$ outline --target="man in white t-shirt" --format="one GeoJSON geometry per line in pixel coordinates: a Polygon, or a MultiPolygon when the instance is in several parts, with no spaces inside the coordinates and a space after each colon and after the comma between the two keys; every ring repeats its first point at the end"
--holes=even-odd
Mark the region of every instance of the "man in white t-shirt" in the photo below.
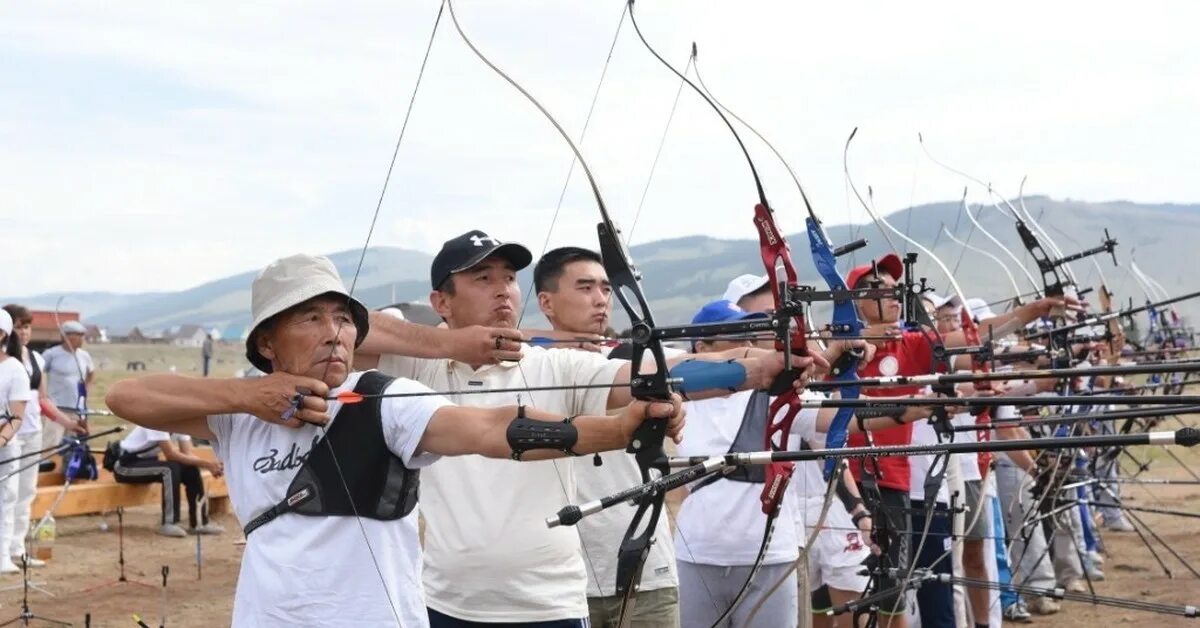
{"type": "Polygon", "coordinates": [[[272,262],[255,280],[251,290],[253,321],[247,343],[247,358],[267,375],[255,378],[201,378],[170,374],[150,375],[114,383],[105,401],[116,414],[145,427],[209,439],[224,466],[232,504],[248,536],[231,620],[234,626],[299,626],[354,625],[420,627],[429,625],[421,587],[421,554],[415,510],[420,470],[444,455],[478,454],[507,459],[544,459],[625,447],[637,426],[649,416],[668,419],[667,434],[675,438],[682,426],[681,400],[632,403],[617,416],[564,416],[530,407],[464,408],[450,405],[443,397],[412,381],[394,380],[376,372],[352,372],[353,352],[370,329],[366,307],[348,295],[331,261],[323,257],[296,255],[272,262]]]}
{"type": "MultiPolygon", "coordinates": [[[[555,331],[576,334],[585,341],[608,330],[612,306],[611,286],[599,253],[579,247],[565,247],[546,252],[535,266],[533,279],[539,307],[555,331]]],[[[592,628],[616,628],[624,596],[617,594],[614,587],[617,576],[617,557],[622,538],[634,515],[633,508],[611,508],[581,520],[577,525],[585,557],[589,619],[592,628]]],[[[633,625],[638,628],[673,628],[679,625],[679,593],[670,525],[667,517],[660,517],[655,532],[655,541],[643,567],[637,601],[632,613],[633,625]]],[[[584,457],[573,460],[577,499],[581,503],[606,496],[642,482],[635,458],[622,450],[602,453],[595,459],[584,457]]],[[[608,355],[611,349],[605,346],[600,353],[608,355]]]]}
{"type": "MultiPolygon", "coordinates": [[[[45,351],[43,357],[50,398],[69,418],[79,421],[87,421],[78,411],[84,410],[88,388],[94,379],[95,367],[92,357],[84,348],[86,327],[78,321],[66,321],[61,328],[63,342],[45,351]]],[[[58,445],[64,435],[64,428],[55,422],[43,426],[43,447],[52,447],[58,445]]]]}
{"type": "MultiPolygon", "coordinates": [[[[426,520],[424,581],[432,626],[467,626],[479,623],[520,623],[527,626],[584,626],[588,616],[586,572],[578,532],[558,527],[547,536],[542,518],[577,498],[573,465],[550,462],[518,467],[476,457],[463,457],[441,463],[427,474],[422,513],[426,520]]],[[[475,406],[511,405],[520,397],[538,407],[566,414],[601,413],[627,405],[632,398],[629,386],[616,384],[630,381],[630,363],[587,352],[526,347],[517,361],[493,365],[404,357],[388,349],[388,326],[379,324],[370,340],[381,353],[379,369],[391,375],[411,378],[435,390],[470,391],[478,394],[448,395],[452,400],[475,406]],[[554,391],[514,392],[527,387],[563,387],[554,391]]],[[[515,274],[533,260],[528,250],[519,244],[502,242],[477,229],[447,241],[432,262],[430,304],[451,330],[479,326],[515,328],[522,296],[515,274]]],[[[765,389],[784,366],[781,353],[752,349],[708,356],[706,362],[735,364],[744,374],[731,388],[765,389]]],[[[813,359],[795,357],[792,367],[809,370],[813,359]]],[[[729,393],[724,388],[712,393],[688,392],[694,398],[729,393]]],[[[667,369],[686,358],[668,359],[667,369]]]]}

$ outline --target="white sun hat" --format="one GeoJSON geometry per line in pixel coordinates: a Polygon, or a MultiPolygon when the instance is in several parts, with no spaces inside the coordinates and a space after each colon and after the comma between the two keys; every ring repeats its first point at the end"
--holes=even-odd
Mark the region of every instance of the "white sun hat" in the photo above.
{"type": "Polygon", "coordinates": [[[271,362],[259,353],[256,346],[256,333],[262,324],[283,311],[315,297],[330,294],[346,298],[351,316],[357,328],[355,347],[361,344],[368,331],[368,310],[363,304],[349,295],[334,265],[327,257],[302,254],[297,254],[274,261],[263,270],[253,282],[251,292],[251,311],[253,320],[246,342],[246,357],[256,367],[266,373],[272,372],[271,362]]]}

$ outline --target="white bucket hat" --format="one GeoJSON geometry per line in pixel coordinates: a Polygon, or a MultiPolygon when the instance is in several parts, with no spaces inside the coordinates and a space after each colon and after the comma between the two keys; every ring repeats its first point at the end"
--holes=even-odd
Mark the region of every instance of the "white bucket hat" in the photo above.
{"type": "Polygon", "coordinates": [[[262,324],[281,312],[315,297],[328,294],[338,295],[347,299],[348,307],[357,329],[355,348],[362,343],[369,329],[367,308],[347,292],[334,265],[327,257],[298,254],[277,260],[266,267],[253,282],[251,292],[251,311],[253,320],[246,342],[246,358],[256,367],[266,373],[272,372],[271,362],[259,353],[256,346],[256,333],[262,324]]]}
{"type": "Polygon", "coordinates": [[[6,337],[13,332],[13,320],[9,312],[3,309],[0,309],[0,330],[6,337]]]}

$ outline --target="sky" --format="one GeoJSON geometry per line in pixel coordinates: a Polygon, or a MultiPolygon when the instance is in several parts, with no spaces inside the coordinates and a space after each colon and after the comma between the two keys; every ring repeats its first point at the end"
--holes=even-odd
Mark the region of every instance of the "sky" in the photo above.
{"type": "MultiPolygon", "coordinates": [[[[294,252],[326,253],[363,246],[439,5],[438,0],[387,2],[21,3],[0,9],[0,206],[7,234],[0,294],[27,295],[60,290],[171,291],[258,267],[294,252]]],[[[848,195],[841,163],[846,137],[859,128],[848,158],[856,184],[873,186],[878,207],[885,212],[960,196],[965,181],[936,167],[921,151],[919,132],[934,155],[1013,196],[1022,177],[1029,175],[1026,193],[1096,201],[1199,202],[1200,59],[1191,30],[1200,22],[1200,6],[1190,2],[1091,3],[840,2],[641,0],[634,9],[643,32],[661,54],[681,69],[695,40],[701,74],[717,98],[766,136],[795,168],[822,221],[832,224],[870,220],[848,195]]],[[[607,69],[582,147],[612,215],[632,243],[689,235],[753,239],[754,180],[732,136],[702,99],[685,90],[667,127],[680,81],[649,54],[623,15],[623,0],[456,0],[458,19],[475,45],[541,101],[572,136],[578,139],[602,70],[607,69]]],[[[558,202],[573,160],[569,147],[533,106],[469,52],[446,14],[440,24],[370,243],[435,252],[442,241],[476,227],[541,252],[545,243],[595,246],[596,203],[578,170],[558,202]]],[[[791,179],[762,144],[742,131],[780,223],[788,232],[802,230],[803,208],[791,179]]],[[[986,200],[983,188],[972,188],[972,201],[986,200]]]]}

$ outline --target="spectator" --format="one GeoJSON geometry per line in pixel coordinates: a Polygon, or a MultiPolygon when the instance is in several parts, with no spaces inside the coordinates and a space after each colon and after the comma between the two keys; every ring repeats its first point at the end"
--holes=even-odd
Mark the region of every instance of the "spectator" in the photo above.
{"type": "MultiPolygon", "coordinates": [[[[43,415],[74,434],[87,434],[83,423],[70,418],[56,408],[49,398],[45,375],[45,363],[41,354],[29,348],[28,344],[32,335],[32,316],[28,309],[20,305],[10,304],[3,308],[14,321],[13,334],[19,348],[19,355],[13,355],[21,360],[29,379],[31,398],[26,405],[21,425],[10,446],[13,457],[38,451],[42,446],[43,415]]],[[[6,530],[11,518],[11,539],[6,549],[17,564],[20,557],[26,554],[24,542],[29,529],[30,515],[37,488],[38,465],[22,462],[24,468],[4,484],[4,501],[0,514],[5,518],[2,524],[6,530]]],[[[30,567],[43,567],[44,561],[28,556],[30,567]]],[[[6,548],[0,544],[0,552],[6,548]]]]}
{"type": "Polygon", "coordinates": [[[206,333],[202,346],[202,376],[208,377],[210,370],[210,366],[213,355],[214,347],[213,337],[211,333],[206,333]]]}
{"type": "MultiPolygon", "coordinates": [[[[86,328],[79,321],[68,321],[60,327],[63,343],[50,348],[43,354],[50,398],[70,419],[86,424],[86,417],[82,414],[86,407],[87,390],[94,378],[95,366],[90,354],[84,348],[86,328]]],[[[57,446],[62,439],[64,428],[56,422],[43,426],[42,448],[57,446]]]]}
{"type": "MultiPolygon", "coordinates": [[[[20,362],[14,355],[19,355],[19,346],[13,337],[13,320],[7,311],[0,309],[0,363],[0,417],[4,417],[0,424],[0,460],[9,461],[0,465],[0,477],[11,473],[15,468],[16,462],[12,460],[16,444],[10,444],[20,427],[27,402],[31,397],[29,379],[20,362]]],[[[16,573],[20,571],[6,553],[0,553],[0,573],[7,574],[16,573]]],[[[0,542],[7,546],[6,533],[11,535],[11,526],[2,525],[12,520],[0,516],[0,542]]],[[[11,482],[6,482],[3,490],[5,502],[15,502],[15,494],[10,501],[11,482]]],[[[5,508],[11,507],[6,503],[5,508]]]]}
{"type": "Polygon", "coordinates": [[[159,482],[163,483],[161,525],[157,533],[172,537],[184,537],[188,534],[221,534],[224,529],[209,522],[201,469],[209,470],[216,478],[223,474],[223,463],[197,456],[193,450],[190,435],[174,434],[138,426],[120,442],[121,455],[114,468],[114,475],[119,483],[146,483],[159,482]],[[180,514],[180,483],[186,488],[189,513],[189,530],[185,531],[179,524],[180,514]]]}

